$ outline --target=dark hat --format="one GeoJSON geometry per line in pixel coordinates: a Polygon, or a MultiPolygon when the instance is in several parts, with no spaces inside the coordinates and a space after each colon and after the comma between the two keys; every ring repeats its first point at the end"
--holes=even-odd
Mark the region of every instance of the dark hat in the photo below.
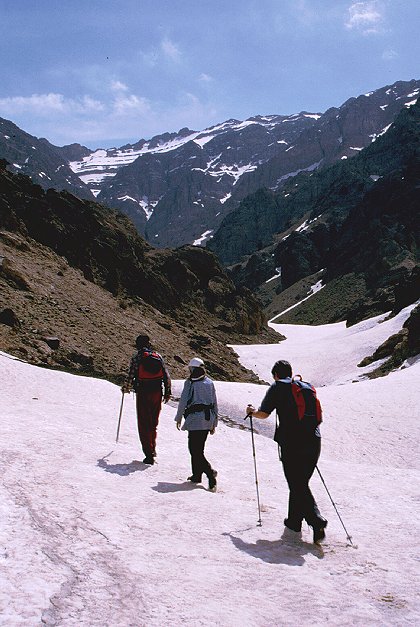
{"type": "Polygon", "coordinates": [[[139,349],[143,348],[144,347],[148,347],[150,342],[150,339],[148,335],[140,335],[136,338],[135,343],[136,347],[139,349]]]}

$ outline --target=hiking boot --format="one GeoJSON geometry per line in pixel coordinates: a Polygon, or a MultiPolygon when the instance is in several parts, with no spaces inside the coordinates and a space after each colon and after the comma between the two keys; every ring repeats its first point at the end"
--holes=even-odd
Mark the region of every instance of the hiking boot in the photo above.
{"type": "Polygon", "coordinates": [[[216,491],[217,483],[216,479],[217,475],[217,471],[215,470],[213,470],[211,475],[208,478],[209,486],[209,490],[213,492],[215,492],[216,491]]]}
{"type": "Polygon", "coordinates": [[[313,526],[313,541],[315,544],[319,544],[324,540],[326,535],[325,532],[325,528],[327,525],[327,521],[325,520],[321,523],[318,524],[320,525],[313,526]]]}
{"type": "Polygon", "coordinates": [[[193,483],[197,483],[197,484],[202,482],[202,481],[201,477],[196,477],[193,475],[192,475],[188,477],[187,480],[192,482],[193,483]]]}
{"type": "Polygon", "coordinates": [[[284,525],[289,529],[295,532],[300,532],[301,530],[301,523],[295,522],[293,522],[286,518],[285,520],[284,518],[284,525]]]}
{"type": "Polygon", "coordinates": [[[143,463],[146,464],[150,465],[154,465],[155,462],[153,457],[146,457],[143,459],[143,463]]]}

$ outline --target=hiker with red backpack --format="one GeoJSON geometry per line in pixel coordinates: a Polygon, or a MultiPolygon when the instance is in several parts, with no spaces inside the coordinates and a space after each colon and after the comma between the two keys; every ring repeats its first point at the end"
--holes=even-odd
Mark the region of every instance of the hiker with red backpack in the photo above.
{"type": "Polygon", "coordinates": [[[156,457],[156,443],[157,429],[162,401],[162,394],[165,403],[169,400],[171,393],[171,378],[160,354],[153,350],[150,344],[149,335],[138,335],[135,344],[138,351],[132,356],[128,374],[121,389],[123,393],[127,393],[133,388],[136,393],[136,404],[138,431],[140,440],[145,457],[143,463],[153,465],[156,457]]]}
{"type": "Polygon", "coordinates": [[[313,530],[313,542],[318,543],[324,539],[327,520],[322,517],[309,487],[309,481],[316,467],[321,449],[321,436],[319,426],[322,420],[321,407],[314,388],[309,383],[303,382],[300,376],[292,378],[292,368],[289,362],[280,359],[273,365],[272,372],[274,382],[267,391],[258,410],[251,405],[246,406],[246,415],[261,419],[267,418],[274,409],[277,413],[277,424],[274,437],[279,446],[284,473],[289,487],[289,496],[288,515],[284,522],[285,526],[292,531],[301,532],[302,521],[306,520],[313,530]]]}

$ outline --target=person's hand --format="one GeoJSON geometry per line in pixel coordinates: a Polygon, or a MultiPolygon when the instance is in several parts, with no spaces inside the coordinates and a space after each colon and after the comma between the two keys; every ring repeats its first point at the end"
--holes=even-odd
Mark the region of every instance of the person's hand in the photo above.
{"type": "Polygon", "coordinates": [[[215,427],[214,427],[210,430],[210,434],[213,435],[215,432],[215,427]]]}
{"type": "Polygon", "coordinates": [[[130,386],[129,386],[125,384],[121,387],[121,390],[123,394],[131,392],[130,391],[130,386]]]}
{"type": "Polygon", "coordinates": [[[181,422],[179,421],[177,421],[176,424],[177,429],[180,430],[181,426],[181,422]]]}
{"type": "Polygon", "coordinates": [[[253,405],[249,404],[248,404],[246,408],[246,414],[247,416],[251,414],[255,411],[255,407],[253,405]]]}
{"type": "Polygon", "coordinates": [[[164,397],[164,402],[165,404],[170,400],[171,396],[171,394],[165,394],[164,397]]]}

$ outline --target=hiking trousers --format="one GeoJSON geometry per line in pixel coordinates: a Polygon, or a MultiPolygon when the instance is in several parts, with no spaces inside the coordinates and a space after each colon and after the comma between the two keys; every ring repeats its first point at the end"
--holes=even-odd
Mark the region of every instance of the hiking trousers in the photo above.
{"type": "Polygon", "coordinates": [[[136,394],[137,421],[139,437],[145,457],[151,458],[156,456],[156,445],[157,429],[162,401],[162,393],[161,389],[151,390],[140,388],[136,394]]]}
{"type": "Polygon", "coordinates": [[[321,444],[321,440],[318,436],[310,439],[297,442],[282,444],[281,449],[281,455],[284,473],[289,487],[288,521],[292,525],[299,529],[303,520],[306,520],[309,525],[315,528],[323,527],[326,521],[321,515],[315,500],[309,487],[309,481],[315,469],[320,454],[321,444]]]}
{"type": "Polygon", "coordinates": [[[201,481],[202,475],[203,473],[209,478],[213,476],[213,470],[210,464],[204,454],[205,443],[209,432],[208,430],[190,430],[188,433],[188,446],[191,457],[192,474],[195,479],[201,481]]]}

